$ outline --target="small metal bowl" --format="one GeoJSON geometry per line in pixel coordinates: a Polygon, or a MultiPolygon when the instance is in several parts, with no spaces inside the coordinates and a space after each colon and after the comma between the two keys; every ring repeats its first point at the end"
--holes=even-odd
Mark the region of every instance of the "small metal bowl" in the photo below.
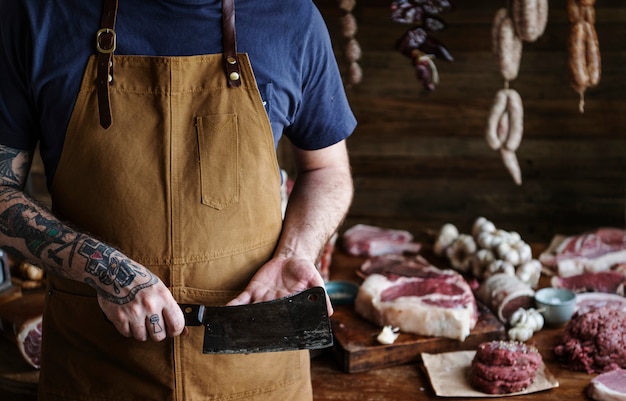
{"type": "Polygon", "coordinates": [[[347,281],[330,281],[326,283],[326,290],[331,300],[332,306],[346,305],[353,304],[357,294],[359,287],[359,285],[355,283],[347,281]]]}
{"type": "Polygon", "coordinates": [[[571,318],[575,310],[576,304],[576,294],[569,289],[548,287],[538,290],[535,294],[535,301],[537,308],[543,314],[546,324],[553,326],[559,326],[568,322],[571,318]]]}

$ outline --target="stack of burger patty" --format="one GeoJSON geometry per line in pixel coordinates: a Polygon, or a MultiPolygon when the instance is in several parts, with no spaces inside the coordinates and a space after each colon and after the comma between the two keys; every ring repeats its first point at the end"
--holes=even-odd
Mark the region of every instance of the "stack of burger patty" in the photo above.
{"type": "Polygon", "coordinates": [[[473,387],[478,390],[488,394],[505,394],[523,391],[533,383],[538,369],[542,362],[542,357],[536,348],[517,341],[492,341],[479,344],[471,366],[470,380],[473,387]]]}

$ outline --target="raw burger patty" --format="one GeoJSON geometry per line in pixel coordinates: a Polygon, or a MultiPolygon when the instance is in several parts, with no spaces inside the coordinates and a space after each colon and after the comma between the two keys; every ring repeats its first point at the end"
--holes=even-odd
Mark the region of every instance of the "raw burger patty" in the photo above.
{"type": "Polygon", "coordinates": [[[483,379],[490,381],[497,381],[497,380],[509,382],[514,382],[525,381],[534,377],[536,373],[536,366],[529,364],[517,366],[503,365],[498,366],[496,365],[488,365],[483,363],[476,359],[472,361],[471,368],[474,375],[483,379]]]}
{"type": "Polygon", "coordinates": [[[484,379],[475,375],[471,375],[471,383],[473,387],[487,394],[508,394],[522,391],[530,386],[533,382],[534,378],[529,378],[525,380],[515,381],[494,380],[494,381],[484,379]]]}
{"type": "Polygon", "coordinates": [[[480,344],[477,349],[475,358],[485,364],[499,366],[514,366],[514,367],[531,365],[530,366],[536,368],[540,365],[542,358],[537,349],[520,342],[510,341],[499,341],[495,341],[485,342],[480,344]]]}
{"type": "Polygon", "coordinates": [[[472,361],[470,372],[470,382],[474,388],[488,394],[507,394],[522,391],[530,386],[534,381],[538,369],[542,362],[542,358],[537,349],[515,341],[491,341],[480,344],[472,361]]]}

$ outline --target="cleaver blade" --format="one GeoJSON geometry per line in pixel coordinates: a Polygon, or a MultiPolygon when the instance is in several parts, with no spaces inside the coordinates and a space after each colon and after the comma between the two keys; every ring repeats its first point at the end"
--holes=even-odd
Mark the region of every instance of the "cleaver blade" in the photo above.
{"type": "Polygon", "coordinates": [[[241,354],[284,351],[308,349],[312,350],[326,348],[334,345],[329,316],[327,312],[325,290],[321,287],[314,287],[293,295],[271,301],[235,306],[208,306],[193,304],[180,304],[187,326],[204,326],[204,339],[202,352],[206,354],[241,354]]]}

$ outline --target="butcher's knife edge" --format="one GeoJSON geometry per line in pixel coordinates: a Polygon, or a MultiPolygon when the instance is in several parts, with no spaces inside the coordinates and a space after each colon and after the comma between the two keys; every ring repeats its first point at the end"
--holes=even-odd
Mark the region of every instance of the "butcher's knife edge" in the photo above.
{"type": "Polygon", "coordinates": [[[204,326],[203,354],[243,354],[263,352],[274,352],[307,349],[311,350],[327,348],[333,345],[333,338],[330,321],[327,310],[324,287],[314,287],[296,294],[271,301],[235,306],[207,306],[195,304],[180,304],[187,326],[204,326]]]}

